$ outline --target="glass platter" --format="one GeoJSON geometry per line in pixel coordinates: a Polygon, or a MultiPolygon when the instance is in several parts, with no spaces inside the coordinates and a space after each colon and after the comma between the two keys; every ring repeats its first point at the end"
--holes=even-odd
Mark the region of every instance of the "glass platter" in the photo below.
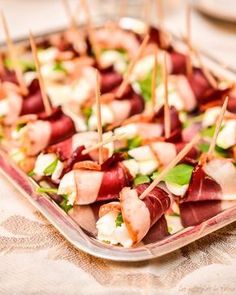
{"type": "MultiPolygon", "coordinates": [[[[96,229],[95,225],[97,217],[98,205],[86,206],[79,206],[72,212],[71,216],[67,215],[47,194],[40,194],[36,192],[37,184],[16,166],[10,159],[3,147],[0,146],[0,173],[8,179],[48,220],[73,246],[85,252],[97,257],[117,261],[140,261],[155,258],[167,254],[217,230],[235,221],[236,221],[236,201],[218,201],[200,202],[193,206],[190,203],[181,207],[182,212],[188,212],[182,220],[183,227],[168,235],[163,229],[168,225],[162,217],[151,229],[143,241],[134,247],[128,249],[117,246],[112,246],[101,242],[95,239],[96,229]],[[189,219],[189,213],[193,215],[189,219]]],[[[214,73],[226,81],[236,80],[236,74],[217,63],[209,57],[203,56],[205,62],[214,73]]],[[[122,18],[121,23],[122,27],[129,28],[139,28],[143,25],[141,21],[129,18],[122,18]]],[[[183,43],[173,36],[173,46],[184,49],[183,43]]],[[[23,42],[27,45],[27,40],[23,42]]],[[[176,220],[177,224],[181,220],[176,220]]]]}

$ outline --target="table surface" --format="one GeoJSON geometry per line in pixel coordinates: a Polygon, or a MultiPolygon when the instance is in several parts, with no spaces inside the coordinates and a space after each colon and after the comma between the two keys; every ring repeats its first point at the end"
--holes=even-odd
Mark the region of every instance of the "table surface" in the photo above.
{"type": "MultiPolygon", "coordinates": [[[[73,248],[21,195],[0,174],[0,294],[96,294],[159,294],[163,295],[168,294],[236,294],[236,227],[235,223],[169,255],[150,261],[134,263],[118,263],[98,259],[73,248]]],[[[36,33],[67,24],[62,10],[58,8],[58,1],[1,0],[0,5],[5,11],[10,21],[13,35],[17,37],[27,34],[29,24],[36,33]],[[29,14],[25,14],[24,8],[29,14]]],[[[232,57],[236,50],[235,34],[236,30],[234,25],[229,25],[214,21],[194,13],[195,33],[194,41],[208,51],[211,47],[211,53],[236,67],[236,60],[232,57]]],[[[180,30],[183,25],[183,10],[177,10],[180,1],[174,0],[170,2],[169,13],[166,18],[166,25],[173,30],[180,30]]]]}

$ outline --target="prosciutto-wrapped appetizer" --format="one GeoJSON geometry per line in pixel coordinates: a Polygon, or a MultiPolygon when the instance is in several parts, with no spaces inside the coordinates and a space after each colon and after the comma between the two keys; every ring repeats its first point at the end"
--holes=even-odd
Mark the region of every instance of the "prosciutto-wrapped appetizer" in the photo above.
{"type": "Polygon", "coordinates": [[[103,205],[99,211],[99,219],[97,223],[98,234],[97,238],[102,241],[108,242],[115,245],[119,244],[127,248],[130,247],[139,242],[144,238],[152,226],[160,219],[170,206],[170,198],[167,192],[159,187],[155,187],[143,200],[139,199],[139,195],[147,188],[147,184],[137,186],[133,189],[127,187],[122,190],[120,194],[120,202],[114,202],[103,205]]]}
{"type": "Polygon", "coordinates": [[[44,105],[43,105],[41,93],[39,85],[38,80],[34,79],[28,87],[28,94],[25,96],[20,95],[14,85],[10,83],[4,83],[2,87],[5,93],[5,97],[0,100],[0,116],[2,117],[4,125],[12,125],[16,121],[18,117],[29,114],[38,114],[44,110],[44,105]]]}
{"type": "MultiPolygon", "coordinates": [[[[164,135],[164,109],[163,107],[155,114],[150,116],[148,115],[140,115],[132,117],[124,122],[122,126],[115,129],[114,132],[116,134],[126,134],[128,140],[138,136],[144,140],[148,140],[152,139],[159,138],[164,135]]],[[[173,107],[170,108],[171,124],[171,137],[179,131],[181,132],[182,124],[179,118],[177,110],[173,107]]]]}
{"type": "MultiPolygon", "coordinates": [[[[236,144],[236,115],[232,113],[228,112],[227,112],[224,119],[223,124],[220,131],[219,132],[216,142],[217,146],[223,149],[229,149],[235,146],[236,144]]],[[[203,116],[202,123],[203,129],[204,127],[207,135],[207,130],[210,131],[215,125],[218,117],[221,111],[221,107],[215,107],[207,109],[203,116]]]]}
{"type": "Polygon", "coordinates": [[[236,200],[236,168],[230,159],[218,158],[214,158],[209,160],[202,164],[198,164],[194,169],[192,175],[187,191],[184,196],[181,202],[191,202],[211,200],[236,200]]]}
{"type": "Polygon", "coordinates": [[[112,200],[117,199],[121,190],[123,187],[131,185],[132,179],[133,179],[129,171],[122,163],[123,157],[119,154],[113,154],[113,156],[104,162],[101,166],[96,163],[92,161],[85,161],[79,162],[75,164],[73,170],[68,173],[64,175],[60,182],[58,190],[58,194],[67,195],[68,204],[73,205],[82,205],[91,204],[97,201],[112,200]]]}
{"type": "Polygon", "coordinates": [[[57,108],[53,110],[52,115],[48,116],[43,113],[36,116],[30,121],[26,123],[19,124],[12,132],[12,137],[27,156],[35,156],[47,147],[53,144],[55,144],[69,137],[75,133],[75,127],[74,123],[71,118],[66,115],[62,112],[61,108],[57,108]]]}
{"type": "MultiPolygon", "coordinates": [[[[144,101],[143,97],[135,92],[131,86],[128,86],[121,98],[117,98],[114,94],[116,92],[116,88],[111,95],[106,101],[102,101],[101,107],[102,121],[103,126],[120,124],[122,122],[133,115],[141,113],[144,109],[144,101]]],[[[88,119],[88,124],[89,130],[96,130],[97,126],[96,105],[90,106],[91,114],[88,119]]]]}
{"type": "MultiPolygon", "coordinates": [[[[33,175],[36,177],[50,176],[52,181],[58,181],[61,177],[63,175],[71,170],[76,162],[87,160],[91,160],[98,161],[98,154],[97,150],[91,151],[88,155],[83,155],[82,152],[84,149],[90,147],[98,142],[98,132],[84,132],[75,134],[71,137],[54,145],[50,146],[42,153],[37,157],[33,171],[33,175]]],[[[102,148],[104,161],[109,158],[113,154],[114,148],[114,143],[109,143],[102,148]]],[[[112,132],[108,132],[103,134],[103,139],[106,139],[112,136],[112,132]]]]}

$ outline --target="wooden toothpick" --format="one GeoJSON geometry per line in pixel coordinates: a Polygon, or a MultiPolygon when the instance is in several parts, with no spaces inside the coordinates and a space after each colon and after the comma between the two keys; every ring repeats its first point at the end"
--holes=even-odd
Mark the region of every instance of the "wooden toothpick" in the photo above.
{"type": "Polygon", "coordinates": [[[199,52],[195,47],[193,51],[196,56],[198,60],[199,64],[199,65],[208,81],[211,86],[215,89],[219,88],[218,87],[218,84],[216,78],[214,76],[206,66],[202,60],[201,56],[199,52]]]}
{"type": "Polygon", "coordinates": [[[217,120],[216,125],[215,131],[212,139],[211,142],[209,149],[207,153],[207,158],[210,158],[214,151],[215,150],[216,142],[220,129],[221,128],[224,117],[227,107],[229,97],[227,96],[221,109],[221,111],[217,120]]]}
{"type": "Polygon", "coordinates": [[[62,5],[63,3],[64,9],[65,11],[70,24],[70,28],[73,29],[74,29],[78,26],[77,25],[74,15],[72,14],[68,0],[62,0],[62,5]]]}
{"type": "Polygon", "coordinates": [[[34,38],[31,32],[30,32],[29,36],[31,48],[35,65],[40,87],[42,98],[46,114],[49,115],[52,113],[52,109],[51,104],[47,95],[46,92],[44,81],[42,76],[41,71],[40,63],[38,57],[37,50],[34,38]]]}
{"type": "Polygon", "coordinates": [[[165,51],[164,53],[163,71],[164,89],[164,130],[165,138],[169,138],[171,133],[171,120],[169,103],[168,94],[168,81],[167,62],[167,55],[165,51]]]}
{"type": "Polygon", "coordinates": [[[118,89],[116,95],[119,99],[122,96],[126,88],[129,83],[130,77],[137,62],[139,60],[143,53],[147,45],[149,39],[149,35],[146,35],[140,46],[136,56],[132,59],[124,76],[123,80],[118,89]]]}
{"type": "Polygon", "coordinates": [[[158,25],[160,37],[160,42],[161,48],[165,48],[166,44],[165,40],[164,25],[163,26],[164,21],[164,17],[163,2],[162,0],[156,0],[157,14],[158,25]]]}
{"type": "Polygon", "coordinates": [[[192,47],[191,30],[191,8],[189,4],[187,4],[186,9],[186,14],[185,18],[186,22],[185,27],[186,25],[186,42],[188,50],[187,58],[186,62],[187,70],[187,74],[189,78],[191,76],[193,71],[192,56],[192,47]]]}
{"type": "MultiPolygon", "coordinates": [[[[100,78],[98,70],[96,72],[96,94],[95,92],[96,100],[96,108],[97,124],[98,138],[98,142],[102,142],[103,138],[102,122],[101,113],[101,107],[100,94],[101,96],[100,89],[100,78]]],[[[98,147],[99,151],[99,162],[100,166],[103,162],[103,159],[102,146],[100,146],[98,147]]]]}
{"type": "Polygon", "coordinates": [[[23,95],[27,95],[28,94],[28,90],[26,84],[24,80],[23,72],[19,63],[19,61],[16,50],[11,37],[10,34],[8,26],[4,13],[1,10],[1,19],[4,31],[6,42],[11,60],[12,60],[13,66],[16,76],[18,82],[20,87],[20,90],[23,95]]]}
{"type": "Polygon", "coordinates": [[[159,184],[159,182],[163,180],[165,176],[169,173],[169,171],[177,165],[188,153],[200,139],[200,135],[198,133],[183,149],[179,152],[175,159],[172,160],[161,172],[153,181],[147,188],[140,196],[140,197],[138,198],[143,199],[159,184]]]}
{"type": "Polygon", "coordinates": [[[128,0],[121,0],[120,3],[121,1],[119,12],[119,18],[121,18],[127,16],[127,10],[128,4],[128,0]]]}
{"type": "Polygon", "coordinates": [[[89,40],[95,56],[97,62],[100,63],[100,59],[101,49],[99,45],[96,40],[94,31],[92,19],[88,4],[87,0],[79,0],[81,1],[81,5],[85,14],[86,19],[86,23],[88,35],[89,40]]]}
{"type": "Polygon", "coordinates": [[[119,140],[125,137],[127,135],[125,134],[117,134],[119,135],[114,135],[108,138],[103,140],[104,141],[98,142],[99,143],[92,145],[94,146],[89,147],[82,151],[82,154],[85,155],[91,152],[92,151],[104,146],[105,145],[109,143],[113,142],[117,140],[119,140]]]}
{"type": "Polygon", "coordinates": [[[156,88],[157,72],[158,61],[157,58],[157,51],[158,53],[157,47],[154,52],[154,64],[152,73],[152,77],[151,92],[151,98],[152,112],[155,112],[156,100],[156,94],[155,96],[156,88]]]}

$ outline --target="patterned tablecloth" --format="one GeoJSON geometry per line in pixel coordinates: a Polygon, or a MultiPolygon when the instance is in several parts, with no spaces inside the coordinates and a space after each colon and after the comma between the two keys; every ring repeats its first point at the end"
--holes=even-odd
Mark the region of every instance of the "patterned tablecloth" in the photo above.
{"type": "Polygon", "coordinates": [[[153,294],[157,295],[174,294],[215,294],[236,294],[236,224],[231,225],[169,255],[150,261],[134,263],[123,263],[111,262],[96,258],[75,249],[44,219],[42,215],[33,208],[2,176],[0,182],[0,294],[31,294],[54,294],[58,295],[87,294],[153,294]]]}
{"type": "MultiPolygon", "coordinates": [[[[133,263],[118,263],[101,260],[93,257],[73,248],[9,183],[0,174],[0,294],[54,294],[58,295],[63,294],[110,294],[114,295],[123,294],[204,294],[210,295],[227,294],[236,294],[236,223],[214,233],[190,245],[163,257],[152,261],[133,263]]],[[[195,34],[196,38],[202,38],[202,46],[210,43],[216,55],[223,52],[226,59],[236,65],[235,61],[232,57],[235,53],[236,45],[232,35],[236,28],[229,25],[228,30],[223,25],[216,35],[213,31],[219,27],[219,22],[212,22],[195,15],[195,19],[199,24],[198,30],[203,34],[195,34]],[[225,42],[218,41],[223,35],[225,42]]],[[[173,13],[167,21],[167,26],[180,29],[182,16],[173,13]]],[[[10,0],[12,1],[0,0],[7,10],[10,4],[9,17],[14,16],[12,8],[17,2],[23,5],[23,1],[10,0]]],[[[173,12],[176,7],[177,0],[173,1],[173,12]]],[[[32,5],[32,1],[24,1],[25,5],[32,5]]],[[[37,1],[37,5],[44,2],[45,6],[45,1],[37,1]]]]}

